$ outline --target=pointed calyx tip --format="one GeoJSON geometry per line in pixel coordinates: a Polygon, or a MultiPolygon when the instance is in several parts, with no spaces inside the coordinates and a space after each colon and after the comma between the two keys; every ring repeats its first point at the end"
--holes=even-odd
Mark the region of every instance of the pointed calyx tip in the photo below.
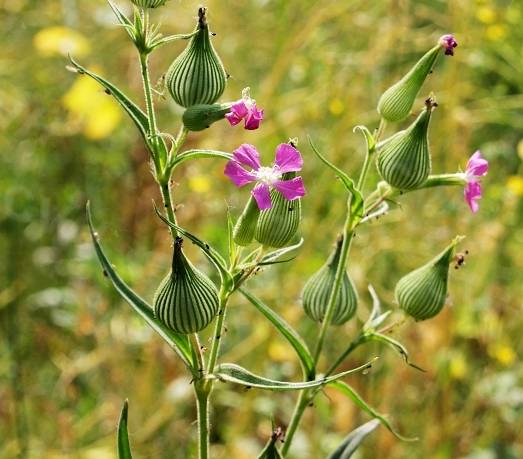
{"type": "Polygon", "coordinates": [[[207,8],[205,7],[200,7],[198,10],[198,15],[199,27],[201,28],[205,28],[207,25],[207,21],[206,14],[207,8]]]}
{"type": "Polygon", "coordinates": [[[453,56],[454,54],[454,49],[459,45],[452,34],[446,34],[442,36],[441,36],[439,40],[439,44],[445,49],[445,55],[453,56]]]}

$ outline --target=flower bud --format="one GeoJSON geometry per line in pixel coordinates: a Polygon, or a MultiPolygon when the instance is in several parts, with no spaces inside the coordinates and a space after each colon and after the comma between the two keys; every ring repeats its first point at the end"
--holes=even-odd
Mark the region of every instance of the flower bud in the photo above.
{"type": "Polygon", "coordinates": [[[230,112],[230,104],[196,104],[198,105],[193,105],[187,108],[184,113],[182,119],[186,128],[191,131],[200,131],[210,127],[211,124],[225,118],[225,115],[230,112]]]}
{"type": "Polygon", "coordinates": [[[425,80],[431,71],[440,53],[444,48],[446,55],[453,55],[453,50],[457,45],[457,43],[452,35],[445,35],[438,40],[438,44],[424,55],[404,77],[384,92],[378,103],[378,111],[382,118],[389,121],[396,122],[405,119],[409,114],[413,106],[415,99],[421,88],[425,80]]]}
{"type": "MultiPolygon", "coordinates": [[[[322,322],[325,316],[330,296],[334,287],[335,276],[340,256],[342,242],[342,238],[339,238],[334,251],[326,262],[307,282],[304,287],[302,294],[302,302],[305,313],[313,320],[318,322],[322,322]]],[[[352,318],[356,311],[358,300],[357,293],[351,280],[346,272],[344,272],[341,287],[337,297],[332,318],[332,324],[336,325],[340,325],[346,322],[352,318]]]]}
{"type": "Polygon", "coordinates": [[[137,6],[145,9],[146,8],[156,8],[160,6],[164,5],[167,0],[131,0],[133,4],[137,6]]]}
{"type": "Polygon", "coordinates": [[[392,186],[400,190],[411,190],[420,186],[428,177],[431,171],[431,159],[428,141],[428,130],[432,111],[437,105],[430,97],[426,102],[426,106],[424,110],[412,124],[405,130],[395,134],[389,139],[384,141],[380,146],[376,164],[379,173],[384,180],[392,186]]]}
{"type": "Polygon", "coordinates": [[[455,247],[463,238],[463,236],[457,236],[448,247],[443,250],[440,254],[424,265],[400,279],[395,288],[395,298],[401,308],[408,314],[418,321],[425,320],[433,317],[441,311],[445,303],[447,295],[449,266],[454,258],[455,247]]]}
{"type": "Polygon", "coordinates": [[[235,243],[241,246],[246,246],[251,243],[254,237],[260,211],[255,199],[251,195],[242,213],[238,219],[233,229],[233,239],[235,243]]]}
{"type": "Polygon", "coordinates": [[[177,237],[175,243],[171,271],[161,283],[155,295],[153,303],[156,317],[168,327],[178,333],[187,334],[194,333],[206,327],[213,319],[218,312],[219,302],[217,289],[210,279],[194,267],[185,256],[182,249],[183,238],[177,237]]]}
{"type": "Polygon", "coordinates": [[[206,8],[200,8],[198,23],[196,27],[196,34],[191,38],[187,47],[176,59],[169,68],[166,77],[166,84],[175,102],[184,107],[200,104],[213,104],[221,96],[225,89],[227,77],[224,67],[211,42],[206,16],[206,8]]]}
{"type": "MultiPolygon", "coordinates": [[[[277,248],[284,247],[292,238],[297,232],[301,218],[301,201],[299,198],[291,201],[287,200],[280,192],[275,189],[271,189],[270,196],[272,203],[272,207],[266,210],[261,211],[258,220],[254,238],[263,245],[277,248]]],[[[295,171],[283,174],[282,179],[287,180],[294,178],[296,175],[295,171]]]]}

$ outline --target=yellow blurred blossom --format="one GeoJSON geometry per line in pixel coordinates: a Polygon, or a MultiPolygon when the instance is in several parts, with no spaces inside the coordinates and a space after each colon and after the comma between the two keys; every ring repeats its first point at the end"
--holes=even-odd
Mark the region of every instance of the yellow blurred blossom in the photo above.
{"type": "Polygon", "coordinates": [[[197,193],[205,193],[211,190],[211,181],[208,176],[202,175],[192,175],[188,180],[189,188],[193,191],[197,193]]]}
{"type": "Polygon", "coordinates": [[[499,41],[505,38],[507,34],[507,31],[505,26],[500,24],[495,24],[488,27],[487,26],[486,33],[485,32],[487,39],[488,39],[492,41],[499,41]]]}
{"type": "Polygon", "coordinates": [[[268,348],[268,352],[271,359],[275,361],[284,361],[288,360],[289,356],[289,350],[287,346],[280,342],[275,341],[271,341],[268,348]]]}
{"type": "Polygon", "coordinates": [[[489,349],[489,354],[494,358],[501,364],[505,366],[510,366],[514,363],[516,359],[516,355],[513,349],[509,345],[500,343],[494,343],[489,349]]]}
{"type": "Polygon", "coordinates": [[[344,111],[345,107],[342,101],[338,98],[335,98],[330,101],[329,106],[329,111],[330,111],[332,115],[337,116],[341,115],[344,111]]]}
{"type": "Polygon", "coordinates": [[[522,161],[523,159],[523,139],[520,139],[517,145],[517,152],[518,156],[522,161]]]}
{"type": "Polygon", "coordinates": [[[523,196],[523,177],[519,176],[510,176],[507,180],[506,185],[509,190],[514,194],[518,196],[523,196]]]}
{"type": "Polygon", "coordinates": [[[33,43],[38,52],[45,56],[50,56],[58,54],[65,55],[83,56],[90,52],[90,46],[89,42],[83,35],[78,32],[63,26],[52,26],[41,30],[33,37],[33,43]]]}
{"type": "Polygon", "coordinates": [[[87,138],[95,140],[102,139],[110,135],[120,122],[122,116],[120,108],[114,100],[106,94],[99,84],[87,76],[79,76],[69,91],[63,97],[62,101],[65,108],[69,111],[70,117],[70,121],[79,125],[83,133],[87,138]]]}
{"type": "Polygon", "coordinates": [[[476,16],[478,20],[486,24],[490,24],[494,22],[496,18],[496,14],[495,12],[491,7],[487,6],[483,6],[479,8],[478,8],[476,12],[476,16]]]}
{"type": "Polygon", "coordinates": [[[462,354],[457,354],[451,358],[449,366],[449,373],[452,378],[460,380],[465,378],[467,374],[468,370],[467,362],[462,354]]]}

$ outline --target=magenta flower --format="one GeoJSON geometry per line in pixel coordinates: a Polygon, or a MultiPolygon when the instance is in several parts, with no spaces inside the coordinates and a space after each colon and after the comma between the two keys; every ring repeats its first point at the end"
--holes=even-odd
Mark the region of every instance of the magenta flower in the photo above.
{"type": "Polygon", "coordinates": [[[454,54],[454,49],[459,45],[452,34],[447,34],[440,37],[439,42],[442,47],[445,48],[445,55],[448,55],[453,56],[454,54]]]}
{"type": "Polygon", "coordinates": [[[303,164],[303,160],[299,151],[293,146],[289,144],[280,144],[276,150],[275,162],[271,167],[261,166],[259,153],[253,145],[243,144],[233,152],[233,159],[226,164],[224,173],[236,186],[241,187],[247,184],[257,182],[251,192],[261,211],[272,207],[270,189],[273,188],[280,192],[287,200],[291,201],[304,196],[306,192],[303,183],[302,177],[299,176],[288,180],[282,180],[283,173],[301,171],[303,164]]]}
{"type": "Polygon", "coordinates": [[[254,130],[258,128],[264,116],[264,111],[257,108],[256,101],[250,97],[250,88],[248,87],[242,91],[242,99],[232,104],[230,111],[225,116],[232,126],[239,124],[244,119],[244,128],[248,130],[254,130]]]}
{"type": "Polygon", "coordinates": [[[478,149],[470,158],[467,164],[465,173],[463,173],[463,177],[466,182],[464,192],[464,197],[472,212],[475,213],[479,210],[479,205],[477,201],[482,197],[482,190],[481,185],[478,178],[487,175],[489,165],[487,160],[481,156],[481,153],[478,149]]]}

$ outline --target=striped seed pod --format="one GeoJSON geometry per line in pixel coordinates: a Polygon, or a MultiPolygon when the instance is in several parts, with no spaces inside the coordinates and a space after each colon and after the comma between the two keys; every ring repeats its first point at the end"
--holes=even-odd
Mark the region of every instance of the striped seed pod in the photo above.
{"type": "Polygon", "coordinates": [[[242,246],[248,246],[253,240],[260,212],[259,208],[254,198],[251,195],[242,213],[238,219],[233,229],[233,239],[236,244],[242,246]]]}
{"type": "Polygon", "coordinates": [[[410,113],[416,98],[425,80],[431,71],[440,53],[444,49],[440,43],[439,44],[427,52],[404,77],[384,92],[379,100],[377,109],[382,118],[388,121],[397,122],[406,118],[410,113]]]}
{"type": "MultiPolygon", "coordinates": [[[[339,237],[334,251],[326,262],[307,282],[304,287],[302,294],[302,303],[305,313],[313,320],[321,323],[324,319],[329,299],[333,289],[335,280],[335,275],[340,256],[342,241],[339,237]]],[[[346,322],[352,318],[356,312],[358,300],[358,296],[352,281],[345,271],[343,277],[341,287],[335,305],[331,323],[335,325],[340,325],[346,322]]]]}
{"type": "Polygon", "coordinates": [[[443,251],[430,261],[421,267],[401,278],[397,284],[395,290],[395,298],[400,307],[409,315],[418,321],[429,319],[437,315],[442,309],[446,301],[448,286],[448,278],[449,266],[454,258],[455,246],[464,238],[458,235],[443,251]]]}
{"type": "Polygon", "coordinates": [[[131,0],[133,4],[137,6],[145,9],[146,8],[156,8],[160,6],[164,5],[167,0],[131,0]]]}
{"type": "Polygon", "coordinates": [[[376,163],[378,171],[382,178],[392,186],[400,190],[411,190],[420,186],[427,178],[431,171],[431,159],[428,138],[428,132],[432,110],[438,105],[430,98],[426,100],[426,107],[414,122],[405,130],[397,133],[380,145],[376,163]]]}
{"type": "Polygon", "coordinates": [[[166,84],[175,102],[184,107],[200,104],[214,104],[225,90],[227,77],[224,67],[211,42],[209,30],[206,19],[206,9],[202,7],[199,11],[199,19],[196,28],[196,34],[191,38],[187,47],[175,60],[170,67],[166,76],[166,84]]]}
{"type": "Polygon", "coordinates": [[[199,104],[188,107],[185,111],[182,117],[183,122],[186,128],[191,131],[200,131],[210,127],[211,124],[225,118],[225,115],[230,112],[230,108],[231,104],[199,104]]]}
{"type": "MultiPolygon", "coordinates": [[[[272,189],[270,195],[272,203],[272,207],[266,210],[261,211],[257,223],[254,238],[263,245],[276,248],[284,247],[293,237],[297,232],[301,218],[301,199],[296,199],[289,202],[278,190],[272,189]]],[[[296,172],[289,172],[282,175],[282,180],[289,180],[296,176],[296,172]]]]}
{"type": "Polygon", "coordinates": [[[218,311],[219,303],[217,289],[210,279],[194,267],[185,256],[182,249],[183,239],[177,236],[175,243],[171,272],[162,281],[155,295],[153,303],[156,317],[166,326],[178,333],[185,334],[194,333],[206,327],[213,319],[218,311]]]}

